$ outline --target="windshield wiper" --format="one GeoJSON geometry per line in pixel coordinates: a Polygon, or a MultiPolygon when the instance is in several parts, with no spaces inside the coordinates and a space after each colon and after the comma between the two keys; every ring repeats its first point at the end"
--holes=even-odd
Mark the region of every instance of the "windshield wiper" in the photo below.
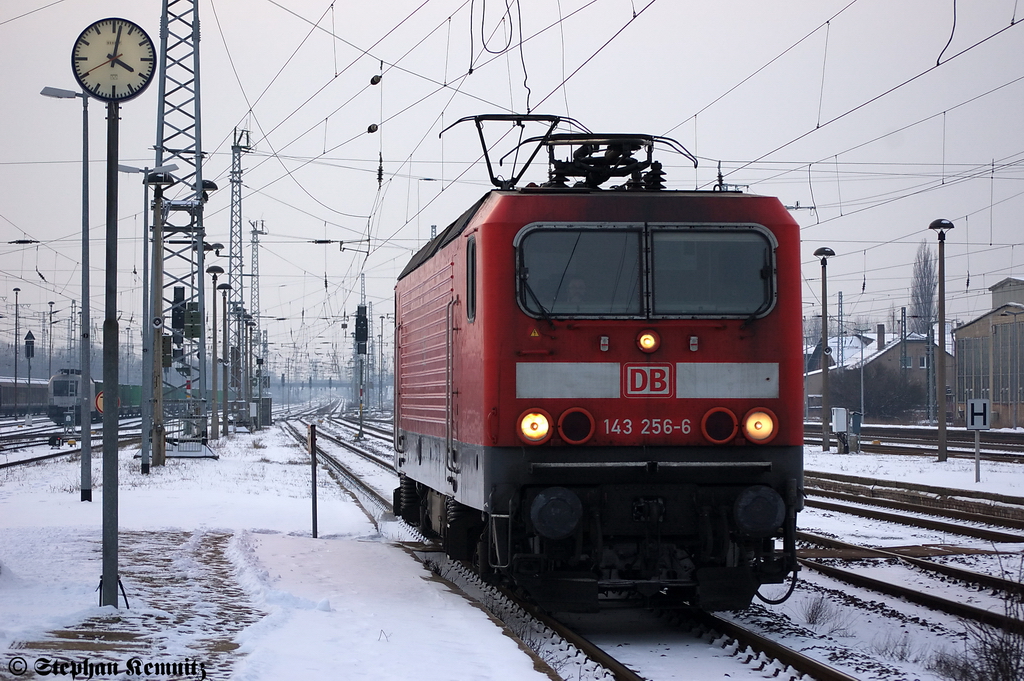
{"type": "Polygon", "coordinates": [[[540,301],[538,297],[528,282],[527,276],[521,276],[520,279],[524,288],[539,309],[541,315],[550,325],[552,329],[555,329],[556,327],[551,317],[549,312],[540,301]]]}

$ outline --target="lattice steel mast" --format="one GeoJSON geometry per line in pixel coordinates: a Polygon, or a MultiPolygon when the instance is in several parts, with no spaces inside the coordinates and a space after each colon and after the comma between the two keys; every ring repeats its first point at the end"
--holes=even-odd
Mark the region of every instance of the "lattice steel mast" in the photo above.
{"type": "Polygon", "coordinates": [[[229,331],[229,394],[233,396],[233,412],[237,420],[247,418],[248,406],[243,404],[246,393],[243,382],[244,376],[243,366],[245,330],[245,317],[243,271],[242,196],[242,154],[251,150],[250,135],[249,131],[235,129],[232,148],[231,189],[231,210],[228,281],[231,287],[228,295],[230,310],[228,319],[229,331]]]}
{"type": "MultiPolygon", "coordinates": [[[[207,435],[208,416],[205,314],[203,205],[215,185],[202,179],[200,70],[198,0],[163,0],[160,42],[160,73],[155,165],[177,164],[178,182],[167,190],[159,208],[159,221],[153,228],[162,230],[161,253],[155,255],[162,260],[161,281],[154,281],[154,298],[159,306],[155,316],[171,321],[172,368],[162,370],[163,418],[167,436],[183,447],[204,442],[207,435]]],[[[167,335],[164,327],[156,336],[167,335]]]]}
{"type": "MultiPolygon", "coordinates": [[[[253,380],[253,395],[255,400],[259,405],[260,422],[262,420],[264,375],[266,370],[266,347],[261,322],[259,268],[259,236],[268,234],[264,228],[264,222],[260,221],[249,221],[252,227],[251,238],[250,294],[251,304],[251,312],[253,324],[252,331],[255,342],[253,352],[256,365],[253,380]]],[[[261,422],[261,426],[266,425],[261,422]]]]}

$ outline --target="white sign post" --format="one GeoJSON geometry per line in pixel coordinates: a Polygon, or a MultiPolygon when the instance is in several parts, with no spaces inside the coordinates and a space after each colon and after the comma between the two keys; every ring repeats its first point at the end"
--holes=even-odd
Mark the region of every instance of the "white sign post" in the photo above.
{"type": "Polygon", "coordinates": [[[990,402],[986,399],[967,399],[966,426],[968,430],[973,430],[975,434],[975,462],[976,482],[980,482],[980,430],[989,430],[990,412],[990,402]]]}

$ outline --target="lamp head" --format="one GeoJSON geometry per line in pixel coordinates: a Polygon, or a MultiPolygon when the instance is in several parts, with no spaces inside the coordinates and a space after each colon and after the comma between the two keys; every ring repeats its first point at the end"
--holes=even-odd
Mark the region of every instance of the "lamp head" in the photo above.
{"type": "Polygon", "coordinates": [[[814,256],[820,258],[821,265],[824,271],[827,264],[827,258],[834,256],[835,252],[831,248],[827,247],[821,247],[814,251],[814,256]]]}
{"type": "Polygon", "coordinates": [[[74,91],[58,88],[49,87],[47,86],[41,90],[40,94],[47,97],[56,98],[73,98],[81,96],[84,97],[85,95],[74,91]]]}
{"type": "Polygon", "coordinates": [[[168,172],[152,172],[146,176],[145,184],[158,187],[168,187],[172,185],[177,181],[175,177],[168,172]]]}
{"type": "Polygon", "coordinates": [[[220,266],[216,265],[210,265],[206,270],[207,273],[212,275],[216,278],[217,275],[224,273],[224,269],[220,266]]]}
{"type": "Polygon", "coordinates": [[[210,193],[218,190],[217,184],[213,181],[204,179],[201,184],[201,198],[203,202],[208,201],[210,193]]]}
{"type": "Polygon", "coordinates": [[[954,224],[950,221],[945,219],[936,219],[929,224],[929,229],[937,231],[941,234],[954,228],[954,224]]]}

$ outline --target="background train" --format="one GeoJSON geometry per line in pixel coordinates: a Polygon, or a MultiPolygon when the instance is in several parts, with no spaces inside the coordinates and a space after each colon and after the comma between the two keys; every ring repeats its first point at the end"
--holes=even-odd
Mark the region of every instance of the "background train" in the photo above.
{"type": "Polygon", "coordinates": [[[39,414],[44,413],[47,405],[47,380],[35,378],[29,382],[26,376],[19,376],[17,380],[17,397],[15,393],[15,379],[11,377],[0,377],[0,415],[7,416],[21,415],[26,413],[39,414]]]}
{"type": "MultiPolygon", "coordinates": [[[[62,369],[51,377],[46,388],[46,414],[55,424],[81,426],[81,371],[74,369],[62,369]]],[[[121,417],[141,415],[141,386],[124,384],[118,387],[120,406],[119,413],[121,417]]],[[[90,387],[91,422],[100,422],[103,416],[95,407],[95,397],[102,384],[92,380],[90,387]]]]}
{"type": "Polygon", "coordinates": [[[550,182],[518,188],[491,173],[495,187],[414,256],[396,283],[395,465],[401,476],[394,507],[404,518],[440,535],[450,556],[472,562],[483,576],[513,583],[550,610],[589,611],[608,603],[671,607],[693,605],[710,610],[746,608],[763,584],[796,582],[795,519],[803,504],[801,298],[798,225],[778,200],[718,188],[714,191],[665,191],[652,148],[661,141],[685,153],[675,142],[646,135],[555,134],[556,117],[502,115],[474,117],[482,135],[483,122],[545,123],[549,130],[531,141],[548,150],[550,182]],[[602,190],[601,183],[617,176],[623,185],[602,190]]]}

